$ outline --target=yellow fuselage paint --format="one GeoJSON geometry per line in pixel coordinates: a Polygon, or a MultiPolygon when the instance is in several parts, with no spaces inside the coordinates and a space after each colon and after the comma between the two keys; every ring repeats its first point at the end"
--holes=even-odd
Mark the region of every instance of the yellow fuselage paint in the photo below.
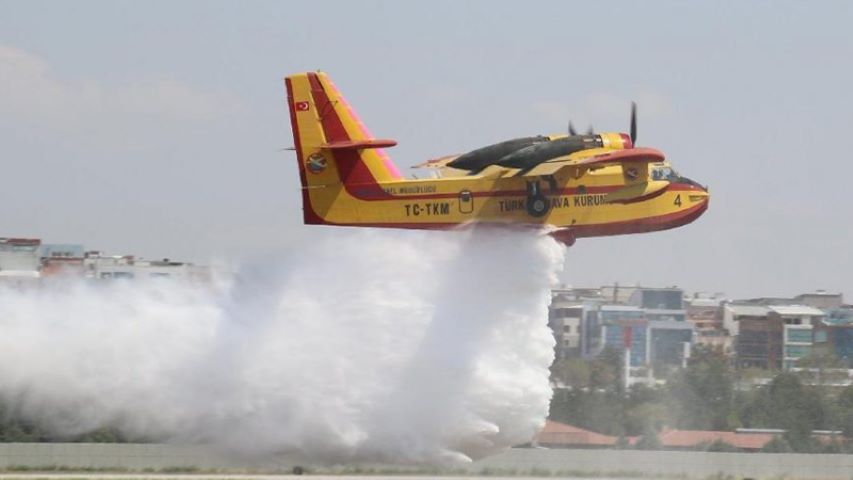
{"type": "MultiPolygon", "coordinates": [[[[359,185],[348,185],[345,189],[342,184],[308,187],[308,193],[316,212],[327,222],[335,224],[372,224],[390,226],[397,224],[413,227],[418,225],[457,224],[472,222],[537,224],[561,227],[575,227],[630,222],[651,217],[660,217],[687,211],[708,199],[708,193],[700,190],[680,190],[671,188],[659,196],[629,204],[607,203],[607,193],[625,186],[621,167],[610,166],[588,172],[576,180],[562,171],[555,175],[556,193],[546,181],[540,181],[539,185],[551,204],[549,211],[542,217],[532,217],[526,210],[528,180],[523,177],[482,178],[474,176],[439,179],[380,182],[381,189],[392,198],[363,199],[354,197],[359,194],[359,185]]],[[[364,192],[370,197],[370,188],[365,188],[364,192]]]]}

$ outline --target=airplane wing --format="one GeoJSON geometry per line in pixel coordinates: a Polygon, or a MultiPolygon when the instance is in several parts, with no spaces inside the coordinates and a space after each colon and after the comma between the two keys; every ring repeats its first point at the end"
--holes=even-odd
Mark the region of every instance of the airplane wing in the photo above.
{"type": "Polygon", "coordinates": [[[648,163],[654,163],[663,162],[665,158],[662,152],[651,148],[632,148],[634,149],[617,150],[591,149],[581,151],[565,157],[558,158],[541,163],[530,169],[517,172],[516,176],[534,176],[553,175],[567,167],[575,178],[579,178],[588,170],[613,165],[621,165],[626,177],[626,183],[645,182],[648,177],[648,163]]]}
{"type": "Polygon", "coordinates": [[[446,168],[447,164],[454,160],[460,156],[458,153],[454,155],[450,155],[434,159],[428,160],[425,162],[412,166],[412,168],[446,168]]]}
{"type": "Polygon", "coordinates": [[[455,155],[450,155],[430,160],[413,166],[412,168],[427,169],[435,176],[440,178],[457,177],[465,176],[470,173],[466,170],[457,169],[449,166],[448,164],[460,156],[457,154],[455,155]]]}
{"type": "Polygon", "coordinates": [[[665,158],[662,152],[649,148],[635,148],[615,151],[604,151],[596,149],[588,150],[575,157],[569,156],[542,163],[527,171],[520,171],[515,175],[530,176],[554,175],[566,168],[574,178],[579,178],[589,170],[607,166],[618,165],[622,167],[625,183],[624,187],[607,195],[605,199],[606,203],[618,203],[625,204],[652,198],[665,192],[671,182],[664,180],[658,180],[650,181],[648,172],[649,164],[663,162],[665,158]]]}

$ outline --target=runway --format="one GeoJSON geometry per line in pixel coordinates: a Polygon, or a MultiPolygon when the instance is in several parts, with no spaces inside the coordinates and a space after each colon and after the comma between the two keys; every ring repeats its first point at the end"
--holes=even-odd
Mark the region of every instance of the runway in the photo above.
{"type": "MultiPolygon", "coordinates": [[[[211,474],[114,473],[63,472],[65,473],[49,472],[42,473],[34,472],[25,473],[6,473],[0,474],[0,480],[72,480],[92,479],[97,480],[274,480],[293,479],[330,480],[406,480],[436,478],[440,478],[444,480],[475,480],[479,479],[500,480],[523,480],[536,479],[545,477],[517,476],[506,477],[486,476],[447,476],[425,475],[330,475],[294,475],[272,474],[229,474],[225,473],[211,474]]],[[[560,477],[578,480],[617,480],[616,477],[560,477]]],[[[635,480],[629,477],[618,477],[618,480],[635,480]]]]}

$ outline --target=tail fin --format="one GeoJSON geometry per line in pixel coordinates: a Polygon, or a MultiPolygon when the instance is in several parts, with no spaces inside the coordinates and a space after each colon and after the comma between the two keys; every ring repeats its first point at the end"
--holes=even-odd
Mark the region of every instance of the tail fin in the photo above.
{"type": "Polygon", "coordinates": [[[309,72],[288,76],[285,80],[292,127],[303,189],[315,186],[330,186],[335,184],[354,185],[375,185],[380,182],[402,179],[397,169],[381,148],[396,145],[394,141],[373,138],[326,74],[321,72],[309,72]]]}

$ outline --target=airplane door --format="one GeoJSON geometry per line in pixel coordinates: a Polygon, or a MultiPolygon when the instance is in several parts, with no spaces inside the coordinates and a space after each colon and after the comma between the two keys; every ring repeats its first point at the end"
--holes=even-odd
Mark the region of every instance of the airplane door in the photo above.
{"type": "Polygon", "coordinates": [[[465,214],[469,214],[473,212],[474,205],[473,200],[473,196],[470,190],[464,190],[459,193],[459,212],[465,214]]]}

